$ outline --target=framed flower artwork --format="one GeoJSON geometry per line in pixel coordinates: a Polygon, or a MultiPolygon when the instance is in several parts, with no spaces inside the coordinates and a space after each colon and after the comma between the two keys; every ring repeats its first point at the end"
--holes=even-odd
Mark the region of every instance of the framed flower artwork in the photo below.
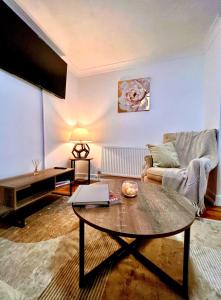
{"type": "Polygon", "coordinates": [[[139,78],[141,79],[136,79],[120,81],[118,83],[118,112],[122,113],[123,112],[128,112],[149,111],[150,109],[150,83],[151,79],[149,78],[139,78]]]}

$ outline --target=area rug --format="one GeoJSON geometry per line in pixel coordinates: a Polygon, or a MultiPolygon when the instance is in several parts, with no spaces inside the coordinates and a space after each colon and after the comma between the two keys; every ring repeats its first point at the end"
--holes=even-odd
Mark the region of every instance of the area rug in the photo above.
{"type": "MultiPolygon", "coordinates": [[[[67,201],[66,197],[56,198],[54,202],[27,218],[27,225],[24,229],[0,225],[0,300],[19,299],[39,299],[43,300],[56,299],[94,299],[98,300],[125,299],[182,299],[154,275],[146,269],[130,255],[113,267],[109,267],[99,274],[92,284],[83,289],[79,289],[78,284],[78,220],[67,201]]],[[[221,299],[221,222],[197,219],[192,226],[191,231],[190,272],[189,288],[190,299],[196,300],[200,299],[221,299]]],[[[179,234],[170,238],[152,240],[148,245],[144,243],[139,250],[180,283],[182,279],[182,265],[183,235],[179,234]]],[[[93,267],[118,248],[117,244],[105,234],[86,226],[86,250],[85,254],[86,264],[86,272],[93,267]]]]}

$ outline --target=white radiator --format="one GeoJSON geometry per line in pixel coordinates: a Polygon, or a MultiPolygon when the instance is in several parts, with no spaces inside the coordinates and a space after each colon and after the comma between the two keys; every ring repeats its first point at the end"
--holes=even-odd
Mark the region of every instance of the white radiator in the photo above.
{"type": "Polygon", "coordinates": [[[141,177],[142,168],[144,164],[144,156],[147,155],[147,149],[145,148],[132,147],[110,146],[104,146],[102,149],[102,159],[101,170],[102,174],[117,176],[136,177],[141,177]]]}

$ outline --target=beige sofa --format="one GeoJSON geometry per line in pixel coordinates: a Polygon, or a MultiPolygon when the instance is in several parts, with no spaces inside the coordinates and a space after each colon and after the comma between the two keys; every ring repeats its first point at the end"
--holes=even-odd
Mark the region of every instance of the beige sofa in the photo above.
{"type": "MultiPolygon", "coordinates": [[[[142,181],[147,183],[149,182],[159,184],[163,183],[162,182],[163,174],[166,169],[166,168],[157,167],[153,167],[153,161],[151,155],[147,155],[144,159],[145,160],[145,164],[141,175],[142,181]]],[[[216,189],[217,172],[217,168],[215,168],[215,169],[211,171],[209,176],[207,190],[205,197],[208,200],[213,203],[215,201],[216,189]]],[[[176,140],[176,134],[174,133],[165,133],[163,136],[163,143],[171,142],[176,140]]]]}

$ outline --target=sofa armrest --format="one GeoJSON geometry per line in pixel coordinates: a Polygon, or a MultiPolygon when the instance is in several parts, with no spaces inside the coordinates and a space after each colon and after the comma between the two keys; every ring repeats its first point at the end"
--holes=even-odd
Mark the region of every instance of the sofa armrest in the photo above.
{"type": "Polygon", "coordinates": [[[143,180],[147,173],[147,170],[153,166],[153,162],[152,157],[151,155],[147,155],[144,157],[145,165],[144,163],[143,169],[141,175],[141,179],[143,180]]]}
{"type": "Polygon", "coordinates": [[[153,160],[151,155],[147,155],[144,157],[145,163],[144,167],[148,167],[147,168],[153,167],[153,160]]]}

